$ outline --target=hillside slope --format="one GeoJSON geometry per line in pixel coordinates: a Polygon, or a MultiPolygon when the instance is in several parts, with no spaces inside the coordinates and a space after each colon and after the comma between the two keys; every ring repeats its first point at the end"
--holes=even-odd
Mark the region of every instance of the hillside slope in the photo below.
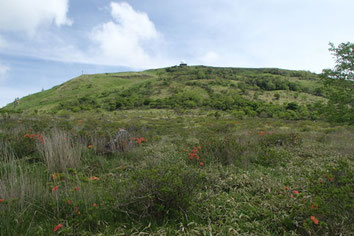
{"type": "Polygon", "coordinates": [[[221,68],[198,66],[189,66],[187,67],[173,67],[135,72],[97,74],[80,76],[51,89],[22,98],[16,103],[9,104],[5,109],[27,112],[42,112],[55,113],[65,111],[79,112],[84,110],[109,111],[132,109],[161,108],[173,109],[177,108],[184,109],[204,108],[208,109],[240,111],[244,115],[261,115],[264,109],[273,114],[290,110],[297,110],[301,107],[306,110],[317,102],[326,101],[317,75],[309,72],[266,68],[257,69],[239,68],[221,68]]]}

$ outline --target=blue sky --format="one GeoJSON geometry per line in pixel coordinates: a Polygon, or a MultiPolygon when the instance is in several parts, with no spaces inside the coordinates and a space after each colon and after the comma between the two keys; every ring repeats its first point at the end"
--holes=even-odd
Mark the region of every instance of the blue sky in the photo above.
{"type": "Polygon", "coordinates": [[[320,73],[322,69],[333,67],[333,59],[328,51],[328,42],[340,43],[354,40],[354,13],[354,1],[350,0],[195,0],[136,0],[118,1],[96,0],[0,0],[0,107],[20,97],[53,87],[83,73],[87,74],[148,69],[176,65],[183,59],[189,64],[200,64],[214,66],[251,67],[275,67],[289,69],[307,70],[320,73]]]}

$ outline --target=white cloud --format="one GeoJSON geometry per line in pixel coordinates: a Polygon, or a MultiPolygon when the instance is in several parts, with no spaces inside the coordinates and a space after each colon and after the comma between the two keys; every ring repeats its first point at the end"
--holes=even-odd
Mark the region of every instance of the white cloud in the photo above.
{"type": "Polygon", "coordinates": [[[146,13],[134,10],[128,3],[124,2],[121,3],[111,2],[111,14],[114,20],[103,24],[95,28],[92,33],[91,38],[96,44],[96,47],[91,50],[95,52],[97,60],[109,64],[137,67],[148,67],[158,63],[159,51],[158,46],[161,46],[163,40],[161,34],[157,31],[153,22],[151,21],[146,13]]]}
{"type": "Polygon", "coordinates": [[[69,0],[4,0],[0,0],[0,30],[9,31],[24,31],[30,34],[33,34],[39,26],[52,24],[54,22],[58,26],[65,25],[69,25],[72,23],[70,19],[68,19],[67,15],[69,4],[68,5],[69,0]]]}

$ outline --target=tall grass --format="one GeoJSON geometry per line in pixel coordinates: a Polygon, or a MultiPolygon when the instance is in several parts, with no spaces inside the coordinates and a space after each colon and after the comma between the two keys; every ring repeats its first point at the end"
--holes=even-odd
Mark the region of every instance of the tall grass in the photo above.
{"type": "Polygon", "coordinates": [[[44,161],[49,171],[64,171],[70,168],[78,168],[81,164],[82,151],[83,149],[80,144],[75,144],[72,137],[66,132],[58,129],[53,129],[44,135],[43,142],[37,142],[37,146],[38,150],[44,161]]]}

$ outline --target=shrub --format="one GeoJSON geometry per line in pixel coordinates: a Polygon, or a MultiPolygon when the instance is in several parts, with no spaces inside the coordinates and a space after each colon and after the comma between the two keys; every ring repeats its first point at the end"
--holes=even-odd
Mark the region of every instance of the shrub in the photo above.
{"type": "Polygon", "coordinates": [[[170,219],[183,217],[193,202],[196,192],[203,183],[203,178],[198,169],[187,168],[183,162],[179,162],[168,160],[152,160],[154,161],[149,161],[147,165],[141,169],[136,170],[131,176],[127,192],[123,196],[123,203],[117,205],[120,208],[124,208],[129,215],[142,219],[151,219],[157,222],[161,222],[166,218],[170,219]]]}

